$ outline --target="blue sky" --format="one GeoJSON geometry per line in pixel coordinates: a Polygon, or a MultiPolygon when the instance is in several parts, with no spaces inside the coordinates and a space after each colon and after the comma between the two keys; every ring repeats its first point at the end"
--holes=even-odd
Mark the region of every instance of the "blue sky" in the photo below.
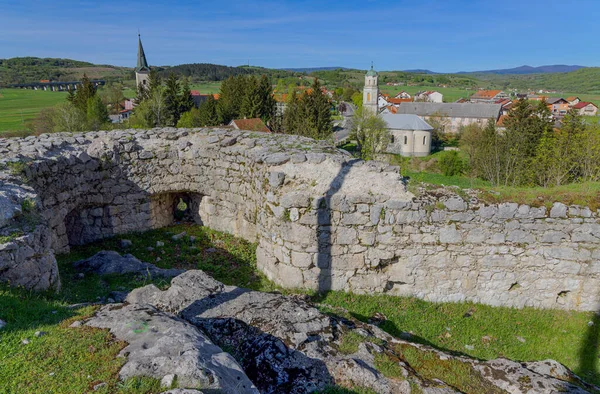
{"type": "Polygon", "coordinates": [[[597,28],[600,5],[599,0],[579,0],[572,2],[549,0],[418,0],[374,1],[370,0],[238,1],[182,1],[160,2],[152,0],[104,1],[0,1],[0,59],[21,56],[62,57],[123,66],[135,66],[138,27],[150,65],[172,65],[186,63],[247,64],[276,68],[291,67],[339,66],[366,69],[373,59],[377,70],[428,69],[441,72],[471,71],[524,65],[569,64],[600,66],[600,48],[597,28]]]}

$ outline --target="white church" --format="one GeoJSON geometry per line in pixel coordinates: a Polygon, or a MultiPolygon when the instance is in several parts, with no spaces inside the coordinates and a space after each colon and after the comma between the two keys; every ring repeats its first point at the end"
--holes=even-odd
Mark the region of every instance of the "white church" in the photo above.
{"type": "Polygon", "coordinates": [[[391,141],[386,150],[387,153],[399,154],[403,156],[415,156],[420,157],[429,155],[431,152],[431,140],[433,128],[426,122],[417,115],[407,114],[399,114],[393,113],[385,109],[380,113],[379,100],[378,75],[371,65],[371,69],[365,74],[365,83],[363,91],[363,110],[381,117],[387,123],[391,136],[391,141]]]}

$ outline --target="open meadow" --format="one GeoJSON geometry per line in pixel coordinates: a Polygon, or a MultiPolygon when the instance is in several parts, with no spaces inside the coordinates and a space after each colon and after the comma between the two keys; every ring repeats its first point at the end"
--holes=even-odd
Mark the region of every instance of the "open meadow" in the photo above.
{"type": "Polygon", "coordinates": [[[39,113],[44,108],[50,107],[64,101],[67,95],[67,92],[57,92],[36,90],[16,89],[0,89],[0,133],[8,131],[18,131],[26,129],[27,122],[33,120],[39,113]]]}
{"type": "Polygon", "coordinates": [[[446,88],[433,86],[389,86],[380,84],[379,88],[382,93],[386,93],[393,97],[393,96],[402,91],[404,91],[414,96],[414,94],[420,91],[437,91],[443,94],[443,98],[444,102],[455,102],[457,99],[470,97],[476,91],[463,88],[451,87],[446,88]]]}

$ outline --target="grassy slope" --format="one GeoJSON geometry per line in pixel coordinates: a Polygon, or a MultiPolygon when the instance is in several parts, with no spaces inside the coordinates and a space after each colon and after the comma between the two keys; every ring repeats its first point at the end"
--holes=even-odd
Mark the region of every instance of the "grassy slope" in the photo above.
{"type": "Polygon", "coordinates": [[[433,86],[389,86],[380,84],[380,91],[383,93],[389,93],[392,97],[396,94],[401,91],[405,91],[413,96],[417,92],[430,90],[437,91],[443,94],[443,98],[444,102],[453,102],[461,98],[466,98],[472,95],[476,91],[463,88],[451,87],[446,88],[433,86]]]}
{"type": "MultiPolygon", "coordinates": [[[[151,379],[119,383],[115,375],[122,361],[113,360],[123,344],[111,342],[104,331],[72,329],[67,327],[71,320],[61,323],[63,319],[78,319],[93,312],[91,308],[69,309],[68,304],[97,300],[115,290],[124,290],[145,285],[149,280],[114,276],[101,278],[91,274],[80,280],[70,267],[70,262],[89,256],[100,250],[119,250],[120,237],[77,248],[69,255],[59,256],[63,288],[59,294],[38,295],[10,290],[0,291],[0,317],[8,323],[0,338],[0,393],[9,392],[6,387],[14,388],[13,392],[37,392],[50,390],[57,393],[83,392],[89,389],[91,383],[107,382],[106,392],[152,393],[157,382],[151,379]],[[33,333],[38,330],[47,331],[48,335],[36,339],[33,333]],[[19,342],[28,337],[32,342],[25,346],[19,342]]],[[[538,360],[553,358],[565,364],[592,382],[600,383],[600,371],[598,367],[598,319],[591,313],[503,308],[467,303],[431,303],[407,297],[356,295],[330,291],[326,296],[312,296],[323,310],[339,314],[349,314],[364,321],[378,311],[388,317],[381,327],[395,336],[408,336],[418,342],[484,359],[503,356],[518,360],[538,360]],[[588,327],[588,321],[596,320],[596,326],[588,327]],[[470,310],[471,316],[463,317],[470,310]]],[[[202,227],[181,226],[125,236],[134,243],[128,251],[145,261],[154,262],[163,267],[199,268],[211,273],[215,278],[225,283],[266,291],[277,289],[255,269],[255,245],[202,227]],[[197,237],[196,241],[172,241],[169,236],[182,231],[197,237]],[[147,247],[156,245],[157,240],[165,241],[165,247],[148,251],[147,247]]],[[[161,288],[167,284],[162,281],[154,281],[161,288]]]]}
{"type": "Polygon", "coordinates": [[[0,89],[0,133],[3,131],[20,130],[24,130],[26,123],[36,117],[43,108],[50,107],[64,101],[68,93],[64,92],[40,91],[20,89],[0,89]]]}

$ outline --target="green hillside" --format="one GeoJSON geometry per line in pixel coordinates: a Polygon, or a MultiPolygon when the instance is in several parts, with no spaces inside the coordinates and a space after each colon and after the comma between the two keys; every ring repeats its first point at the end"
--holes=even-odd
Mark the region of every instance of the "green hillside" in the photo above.
{"type": "Polygon", "coordinates": [[[586,68],[566,73],[535,74],[525,75],[504,75],[474,74],[471,76],[503,89],[532,90],[537,90],[541,89],[548,90],[556,90],[562,92],[576,92],[579,94],[600,94],[600,68],[596,67],[594,68],[586,68]]]}
{"type": "Polygon", "coordinates": [[[37,82],[41,80],[64,81],[69,81],[80,80],[84,73],[93,79],[104,79],[110,81],[134,79],[134,75],[133,70],[123,67],[118,67],[107,65],[95,65],[91,63],[68,59],[52,58],[22,57],[20,58],[0,59],[0,86],[4,86],[12,84],[37,82]]]}
{"type": "Polygon", "coordinates": [[[185,64],[169,67],[165,66],[156,68],[162,77],[166,77],[171,73],[180,76],[184,76],[190,78],[193,84],[194,83],[220,81],[224,80],[231,76],[244,75],[266,75],[275,81],[288,78],[302,76],[302,73],[283,70],[263,68],[262,67],[246,66],[233,67],[220,65],[201,63],[196,63],[192,64],[185,64]]]}
{"type": "MultiPolygon", "coordinates": [[[[470,76],[447,74],[426,74],[398,71],[382,71],[377,74],[379,74],[379,85],[383,88],[386,83],[403,83],[405,87],[406,85],[421,86],[445,86],[465,89],[468,88],[472,89],[478,87],[482,82],[470,76]]],[[[308,75],[322,79],[328,87],[347,86],[352,86],[356,88],[361,88],[364,84],[364,78],[365,70],[335,69],[337,70],[321,70],[312,72],[308,75]]]]}

